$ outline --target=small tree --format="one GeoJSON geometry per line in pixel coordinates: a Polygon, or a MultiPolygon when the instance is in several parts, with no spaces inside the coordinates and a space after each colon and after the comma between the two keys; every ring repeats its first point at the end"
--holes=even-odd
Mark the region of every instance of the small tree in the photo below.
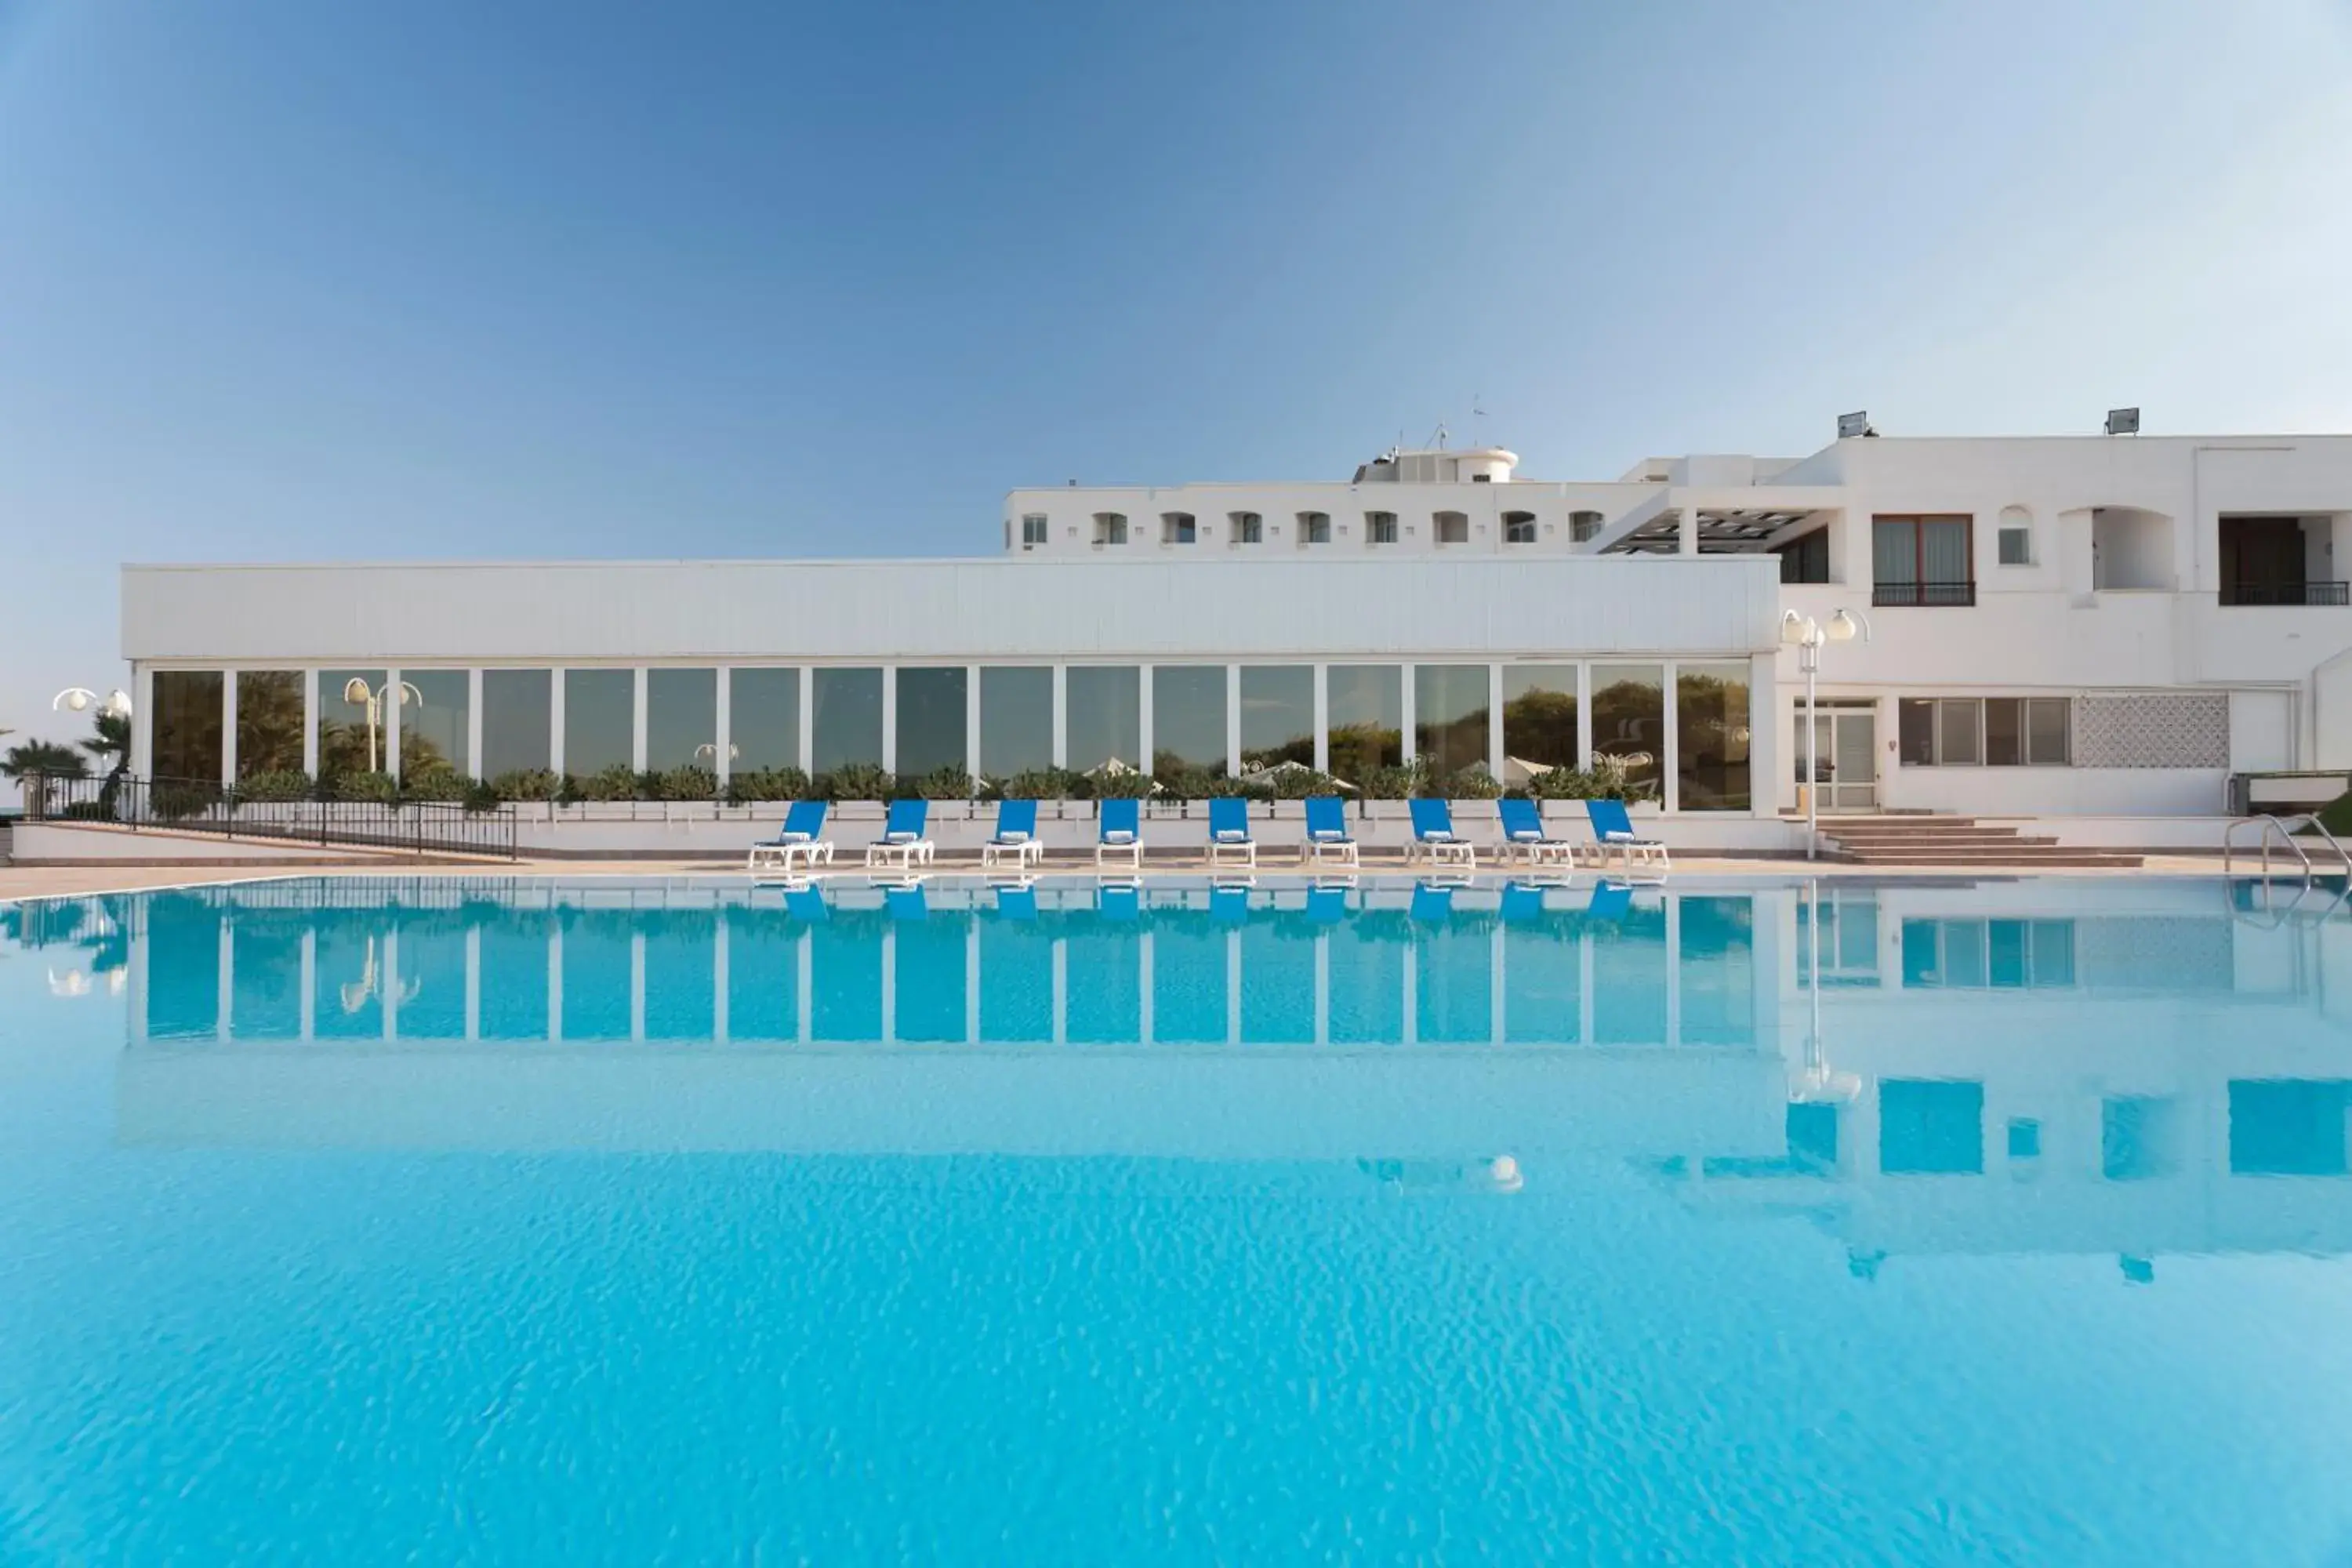
{"type": "Polygon", "coordinates": [[[78,778],[89,776],[89,765],[81,752],[69,745],[40,741],[30,741],[14,745],[0,754],[0,776],[20,781],[29,774],[78,778]]]}

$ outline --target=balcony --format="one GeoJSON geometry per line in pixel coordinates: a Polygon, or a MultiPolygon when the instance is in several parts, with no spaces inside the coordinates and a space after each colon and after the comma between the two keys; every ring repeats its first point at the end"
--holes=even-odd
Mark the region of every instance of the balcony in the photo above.
{"type": "Polygon", "coordinates": [[[1970,607],[1976,604],[1976,584],[1971,581],[1927,582],[1881,581],[1873,584],[1873,607],[1970,607]]]}
{"type": "Polygon", "coordinates": [[[2223,606],[2322,606],[2352,605],[2352,593],[2347,593],[2348,584],[2340,580],[2294,583],[2263,583],[2224,582],[2219,600],[2223,606]]]}

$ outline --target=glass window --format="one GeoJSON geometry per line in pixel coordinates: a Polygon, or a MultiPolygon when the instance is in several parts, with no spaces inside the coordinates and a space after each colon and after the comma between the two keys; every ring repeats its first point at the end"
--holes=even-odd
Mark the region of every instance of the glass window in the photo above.
{"type": "Polygon", "coordinates": [[[1491,703],[1489,668],[1483,665],[1421,665],[1414,667],[1416,753],[1438,774],[1452,774],[1473,765],[1488,765],[1488,726],[1491,703]]]}
{"type": "Polygon", "coordinates": [[[1079,772],[1090,772],[1114,760],[1130,768],[1142,766],[1140,728],[1140,670],[1137,666],[1102,667],[1073,666],[1066,672],[1066,733],[1068,766],[1079,772]]]}
{"type": "Polygon", "coordinates": [[[717,772],[717,671],[712,668],[654,668],[647,671],[646,767],[656,772],[692,765],[717,772]]]}
{"type": "Polygon", "coordinates": [[[2027,762],[2036,766],[2066,766],[2071,763],[2071,700],[2063,698],[2051,699],[2027,699],[2027,762]]]}
{"type": "Polygon", "coordinates": [[[317,721],[319,776],[325,779],[350,773],[383,771],[386,765],[382,700],[388,677],[387,670],[323,669],[319,674],[317,721]]]}
{"type": "Polygon", "coordinates": [[[1365,515],[1367,542],[1376,545],[1387,545],[1398,542],[1399,535],[1396,513],[1384,511],[1369,511],[1365,515]]]}
{"type": "Polygon", "coordinates": [[[1024,514],[1022,519],[1022,542],[1024,546],[1039,546],[1048,542],[1048,520],[1045,514],[1024,514]]]}
{"type": "Polygon", "coordinates": [[[585,778],[616,766],[634,766],[635,704],[635,670],[626,668],[573,669],[564,670],[564,770],[572,776],[585,778]]]}
{"type": "Polygon", "coordinates": [[[1939,765],[1974,765],[1983,761],[1979,740],[1982,720],[1982,704],[1976,700],[1944,700],[1937,702],[1937,756],[1939,765]]]}
{"type": "Polygon", "coordinates": [[[1750,808],[1749,668],[1744,663],[1685,663],[1676,671],[1678,802],[1682,810],[1746,810],[1750,808]]]}
{"type": "Polygon", "coordinates": [[[1332,535],[1329,515],[1319,512],[1302,512],[1297,515],[1297,536],[1302,545],[1321,545],[1329,543],[1332,535]]]}
{"type": "Polygon", "coordinates": [[[1168,513],[1162,515],[1162,542],[1171,544],[1192,544],[1197,541],[1197,526],[1194,515],[1186,513],[1168,513]]]}
{"type": "Polygon", "coordinates": [[[1153,773],[1157,774],[1178,768],[1204,769],[1220,777],[1225,773],[1227,762],[1226,669],[1223,665],[1181,666],[1153,666],[1153,773]]]}
{"type": "Polygon", "coordinates": [[[1578,749],[1577,668],[1572,665],[1508,665],[1503,670],[1505,783],[1518,785],[1536,773],[1553,767],[1577,768],[1581,761],[1578,749]]]}
{"type": "Polygon", "coordinates": [[[1783,584],[1825,584],[1829,582],[1829,535],[1826,529],[1821,529],[1774,549],[1780,562],[1780,579],[1783,584]]]}
{"type": "Polygon", "coordinates": [[[2025,745],[2022,700],[2016,699],[1987,699],[1984,703],[1984,762],[1990,765],[2018,765],[2023,763],[2025,745]]]}
{"type": "Polygon", "coordinates": [[[1433,516],[1436,541],[1441,545],[1466,544],[1469,538],[1469,521],[1466,514],[1457,511],[1441,511],[1433,516]]]}
{"type": "Polygon", "coordinates": [[[1053,763],[1053,670],[1048,667],[984,667],[981,672],[981,766],[983,776],[1001,781],[1023,772],[1048,768],[1053,763]]]}
{"type": "Polygon", "coordinates": [[[483,673],[483,756],[480,763],[481,776],[491,779],[514,772],[547,770],[551,764],[552,672],[543,669],[488,669],[483,673]]]}
{"type": "Polygon", "coordinates": [[[1095,542],[1098,545],[1124,545],[1127,541],[1127,518],[1121,513],[1101,513],[1095,516],[1095,542]]]}
{"type": "Polygon", "coordinates": [[[1286,761],[1311,766],[1314,759],[1314,668],[1303,666],[1244,666],[1240,672],[1240,721],[1243,764],[1245,771],[1262,769],[1286,761]]]}
{"type": "Polygon", "coordinates": [[[299,670],[239,670],[236,684],[236,774],[241,778],[268,773],[302,771],[303,765],[304,677],[299,670]]]}
{"type": "Polygon", "coordinates": [[[1504,540],[1507,544],[1530,544],[1537,542],[1537,521],[1534,514],[1521,511],[1506,512],[1503,517],[1504,540]]]}
{"type": "Polygon", "coordinates": [[[1402,760],[1402,668],[1395,665],[1333,665],[1327,668],[1328,757],[1331,773],[1350,783],[1370,767],[1400,765],[1402,760]]]}
{"type": "Polygon", "coordinates": [[[1585,542],[1598,536],[1604,525],[1603,513],[1589,510],[1580,510],[1572,512],[1570,520],[1572,542],[1585,542]]]}
{"type": "Polygon", "coordinates": [[[1899,758],[1902,764],[1908,766],[1927,766],[1935,763],[1935,704],[1929,700],[1904,699],[1898,702],[1899,758]]]}
{"type": "Polygon", "coordinates": [[[1972,605],[1971,518],[1958,516],[1877,516],[1873,520],[1874,603],[1881,605],[1972,605]]]}
{"type": "Polygon", "coordinates": [[[2004,565],[2031,565],[2031,530],[2021,527],[2003,527],[1997,531],[1999,563],[2004,565]]]}
{"type": "Polygon", "coordinates": [[[731,770],[736,773],[803,766],[800,742],[801,670],[796,668],[739,668],[729,671],[731,770]]]}
{"type": "Polygon", "coordinates": [[[813,720],[811,773],[828,773],[853,763],[880,767],[882,753],[882,712],[884,671],[878,668],[818,668],[812,672],[813,720]]]}
{"type": "Polygon", "coordinates": [[[968,669],[961,666],[898,668],[896,772],[911,779],[943,769],[967,766],[968,669]]]}
{"type": "Polygon", "coordinates": [[[215,784],[222,777],[225,680],[220,671],[156,671],[152,678],[152,777],[215,784]]]}
{"type": "Polygon", "coordinates": [[[1629,759],[1627,781],[1654,789],[1662,776],[1665,714],[1664,669],[1662,665],[1595,664],[1591,671],[1592,742],[1595,754],[1629,759]]]}
{"type": "Polygon", "coordinates": [[[1253,545],[1261,543],[1263,539],[1263,521],[1261,515],[1254,512],[1235,512],[1230,516],[1233,543],[1253,545]]]}
{"type": "Polygon", "coordinates": [[[469,677],[466,670],[423,669],[404,672],[406,701],[400,710],[399,754],[402,773],[411,775],[442,767],[467,773],[472,765],[468,746],[469,713],[469,677]]]}

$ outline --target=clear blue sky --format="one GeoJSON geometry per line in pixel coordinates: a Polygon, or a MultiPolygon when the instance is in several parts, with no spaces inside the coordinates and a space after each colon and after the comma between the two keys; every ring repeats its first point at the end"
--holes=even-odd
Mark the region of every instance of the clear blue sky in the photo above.
{"type": "Polygon", "coordinates": [[[1650,452],[1813,450],[1840,410],[1865,406],[1889,433],[2089,430],[2110,404],[2144,404],[2151,431],[2352,429],[2352,19],[2342,0],[2044,0],[2024,5],[821,5],[405,0],[0,4],[0,726],[67,735],[46,704],[59,685],[117,682],[114,568],[123,560],[988,552],[1003,491],[1018,484],[1328,477],[1444,419],[1466,437],[1474,394],[1534,478],[1611,477],[1650,452]]]}

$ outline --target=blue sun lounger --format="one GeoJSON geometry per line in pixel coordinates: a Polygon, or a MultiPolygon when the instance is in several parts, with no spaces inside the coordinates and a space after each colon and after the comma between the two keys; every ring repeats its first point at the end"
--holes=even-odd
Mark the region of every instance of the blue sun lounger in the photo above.
{"type": "Polygon", "coordinates": [[[1107,799],[1099,802],[1098,839],[1096,856],[1098,869],[1114,858],[1125,858],[1133,870],[1140,870],[1143,844],[1140,829],[1140,802],[1130,797],[1107,799]]]}
{"type": "Polygon", "coordinates": [[[1433,798],[1414,798],[1409,802],[1412,837],[1407,854],[1408,862],[1417,857],[1428,859],[1433,866],[1453,865],[1464,869],[1475,869],[1475,855],[1474,845],[1454,832],[1448,801],[1433,798]]]}
{"type": "Polygon", "coordinates": [[[1251,835],[1246,800],[1239,797],[1217,797],[1208,801],[1208,863],[1213,868],[1227,865],[1244,866],[1255,870],[1256,845],[1251,835]]]}
{"type": "Polygon", "coordinates": [[[819,863],[832,863],[834,845],[820,838],[828,805],[822,800],[793,801],[774,838],[753,843],[750,847],[746,869],[751,874],[777,872],[790,876],[795,869],[813,870],[819,863]]]}
{"type": "Polygon", "coordinates": [[[1302,857],[1304,862],[1319,866],[1328,859],[1352,869],[1359,866],[1359,847],[1347,829],[1344,801],[1338,795],[1310,796],[1305,802],[1305,845],[1302,857]]]}

